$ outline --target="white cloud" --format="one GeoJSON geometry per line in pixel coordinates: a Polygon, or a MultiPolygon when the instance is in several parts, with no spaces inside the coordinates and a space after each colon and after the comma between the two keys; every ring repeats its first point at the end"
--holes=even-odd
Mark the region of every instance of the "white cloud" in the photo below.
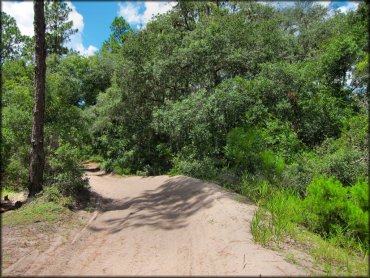
{"type": "Polygon", "coordinates": [[[11,16],[16,20],[18,28],[23,35],[32,36],[33,36],[34,32],[33,21],[34,18],[33,3],[32,1],[13,2],[7,1],[3,1],[2,4],[3,11],[11,16]]]}
{"type": "Polygon", "coordinates": [[[71,48],[79,52],[80,52],[81,55],[86,56],[90,56],[94,54],[98,49],[94,46],[90,44],[86,49],[84,46],[82,37],[84,26],[83,16],[79,13],[77,12],[76,8],[71,2],[67,2],[67,4],[71,9],[72,10],[69,14],[69,18],[68,19],[73,21],[73,27],[74,29],[78,29],[78,32],[74,34],[70,37],[70,41],[66,44],[66,46],[71,48]]]}
{"type": "Polygon", "coordinates": [[[165,13],[173,8],[176,4],[176,2],[167,2],[149,1],[147,2],[131,2],[119,3],[118,6],[119,8],[118,15],[122,16],[129,24],[138,25],[142,25],[144,26],[156,15],[165,13]],[[144,8],[143,13],[140,9],[144,8]]]}
{"type": "Polygon", "coordinates": [[[359,4],[358,2],[346,2],[348,3],[344,6],[338,7],[340,8],[336,9],[343,13],[346,13],[352,10],[358,9],[357,8],[359,4]]]}
{"type": "MultiPolygon", "coordinates": [[[[15,18],[18,27],[20,31],[23,35],[32,36],[34,35],[34,29],[33,22],[34,18],[33,3],[32,1],[23,1],[19,2],[3,1],[2,6],[4,12],[15,18]]],[[[97,49],[94,45],[90,45],[86,48],[83,46],[82,37],[84,25],[83,16],[77,12],[76,8],[71,2],[67,2],[67,4],[72,10],[69,15],[69,20],[73,20],[73,28],[77,28],[78,32],[70,37],[71,41],[66,44],[68,48],[69,47],[80,52],[82,55],[87,56],[93,55],[97,49]]]]}
{"type": "MultiPolygon", "coordinates": [[[[284,8],[293,7],[297,1],[273,1],[271,2],[268,1],[264,2],[258,2],[261,3],[266,4],[270,4],[276,7],[280,8],[284,8]]],[[[359,3],[357,2],[344,2],[345,4],[336,9],[344,13],[348,12],[348,11],[356,9],[359,3]]],[[[323,7],[330,8],[331,4],[335,1],[316,1],[313,3],[316,3],[322,5],[323,7]]]]}
{"type": "Polygon", "coordinates": [[[76,28],[82,31],[84,27],[83,16],[79,13],[77,11],[75,6],[70,2],[66,2],[70,9],[72,10],[69,14],[68,20],[72,20],[73,22],[73,28],[76,28]]]}
{"type": "Polygon", "coordinates": [[[90,45],[86,48],[84,47],[82,43],[78,43],[73,46],[73,49],[77,51],[82,55],[85,56],[89,56],[94,55],[97,50],[98,52],[98,48],[92,45],[90,45]]]}
{"type": "Polygon", "coordinates": [[[149,2],[145,2],[145,5],[146,9],[143,15],[143,19],[144,23],[145,24],[151,20],[153,16],[165,13],[172,9],[176,4],[176,2],[155,2],[147,1],[149,2]]]}
{"type": "Polygon", "coordinates": [[[317,3],[325,7],[329,7],[331,3],[331,1],[318,1],[317,3]]]}
{"type": "Polygon", "coordinates": [[[118,14],[124,18],[128,23],[133,24],[139,24],[142,20],[142,15],[139,14],[139,5],[135,4],[131,3],[128,2],[128,3],[121,4],[121,3],[118,4],[119,8],[119,10],[118,14]]]}

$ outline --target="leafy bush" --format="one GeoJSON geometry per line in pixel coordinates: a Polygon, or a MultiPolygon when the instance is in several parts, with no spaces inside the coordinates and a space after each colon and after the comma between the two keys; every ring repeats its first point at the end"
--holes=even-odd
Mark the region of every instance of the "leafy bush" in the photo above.
{"type": "Polygon", "coordinates": [[[284,184],[288,187],[296,189],[303,195],[307,187],[310,183],[314,176],[326,175],[327,176],[332,176],[339,180],[344,186],[350,186],[356,183],[358,179],[367,177],[368,164],[367,125],[367,120],[365,115],[356,115],[346,120],[342,129],[341,135],[338,139],[331,138],[327,138],[322,144],[311,151],[303,151],[295,157],[296,160],[287,165],[282,175],[284,184]]]}
{"type": "Polygon", "coordinates": [[[299,140],[297,135],[290,126],[288,122],[284,122],[270,116],[263,122],[263,126],[260,129],[262,133],[262,137],[266,146],[270,150],[278,154],[283,159],[288,162],[294,161],[298,152],[304,147],[303,143],[299,140]]]}
{"type": "Polygon", "coordinates": [[[344,187],[341,182],[333,177],[328,178],[322,176],[314,178],[312,182],[307,188],[307,196],[303,202],[306,213],[304,223],[312,230],[320,233],[324,235],[336,234],[336,231],[343,231],[349,236],[355,236],[363,242],[367,242],[369,237],[368,212],[368,188],[367,183],[360,181],[351,187],[344,187]]]}
{"type": "Polygon", "coordinates": [[[55,151],[51,153],[50,157],[46,166],[46,170],[45,185],[55,185],[62,194],[67,196],[71,196],[76,194],[84,189],[88,187],[88,179],[83,177],[83,171],[82,166],[79,162],[79,153],[77,148],[72,146],[68,143],[62,143],[55,151]]]}
{"type": "Polygon", "coordinates": [[[359,181],[354,185],[350,187],[345,187],[334,177],[328,178],[324,176],[315,177],[307,188],[307,196],[303,199],[294,191],[273,187],[267,182],[256,179],[256,176],[250,176],[246,175],[242,183],[242,194],[247,196],[258,202],[260,207],[254,217],[251,226],[255,239],[265,244],[265,241],[272,240],[280,241],[284,235],[294,232],[296,224],[303,224],[310,230],[320,234],[332,241],[346,248],[353,248],[357,250],[368,249],[369,234],[368,213],[369,206],[368,201],[368,195],[369,191],[367,183],[363,181],[359,181]]]}
{"type": "Polygon", "coordinates": [[[227,137],[227,144],[225,148],[225,153],[226,155],[239,172],[246,172],[257,175],[261,175],[269,180],[273,180],[282,174],[285,167],[284,159],[278,156],[273,150],[269,149],[268,143],[266,139],[266,134],[256,128],[236,128],[231,130],[227,137]]]}
{"type": "Polygon", "coordinates": [[[261,136],[257,129],[236,128],[231,130],[227,136],[227,144],[225,148],[225,154],[230,160],[238,169],[246,171],[255,172],[256,163],[259,159],[258,155],[262,150],[261,140],[261,136]]]}
{"type": "Polygon", "coordinates": [[[4,182],[16,189],[25,189],[27,186],[29,170],[26,166],[18,157],[14,156],[9,160],[9,165],[6,165],[5,172],[5,177],[4,182]]]}
{"type": "Polygon", "coordinates": [[[43,190],[39,195],[42,200],[46,202],[51,202],[57,204],[59,204],[65,207],[71,207],[73,203],[73,200],[71,196],[66,197],[62,195],[62,194],[56,185],[51,185],[53,186],[46,186],[43,190]]]}
{"type": "Polygon", "coordinates": [[[168,174],[173,175],[185,175],[200,178],[210,179],[215,177],[217,172],[216,167],[215,169],[214,163],[211,158],[206,158],[202,161],[194,159],[190,159],[186,160],[180,157],[175,157],[173,160],[173,167],[168,174]]]}
{"type": "Polygon", "coordinates": [[[349,192],[349,198],[347,206],[347,210],[346,220],[348,224],[348,229],[353,232],[351,233],[366,243],[368,243],[369,239],[369,187],[367,182],[363,181],[359,181],[353,186],[348,188],[349,192]]]}
{"type": "Polygon", "coordinates": [[[347,191],[338,180],[333,177],[327,178],[324,176],[319,177],[315,177],[311,183],[307,188],[307,196],[304,201],[305,208],[307,209],[306,224],[313,230],[318,232],[327,234],[336,226],[345,226],[347,195],[347,191]]]}

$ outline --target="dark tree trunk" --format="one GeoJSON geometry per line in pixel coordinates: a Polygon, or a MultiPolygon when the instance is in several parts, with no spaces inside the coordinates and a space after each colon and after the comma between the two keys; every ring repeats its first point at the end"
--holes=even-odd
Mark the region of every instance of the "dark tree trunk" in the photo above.
{"type": "Polygon", "coordinates": [[[35,42],[35,66],[34,89],[34,98],[33,121],[31,142],[32,146],[29,177],[28,190],[29,188],[29,198],[42,190],[43,175],[45,160],[43,143],[44,139],[43,129],[44,125],[45,101],[45,77],[46,67],[45,30],[44,1],[34,0],[34,20],[35,42]]]}
{"type": "Polygon", "coordinates": [[[191,30],[188,22],[188,10],[186,5],[188,4],[182,1],[178,1],[179,5],[182,15],[184,19],[185,27],[186,25],[186,30],[190,31],[191,30]]]}

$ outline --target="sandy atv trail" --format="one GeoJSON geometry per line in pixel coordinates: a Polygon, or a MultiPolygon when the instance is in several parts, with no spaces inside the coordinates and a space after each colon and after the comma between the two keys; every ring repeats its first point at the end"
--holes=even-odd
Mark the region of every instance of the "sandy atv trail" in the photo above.
{"type": "Polygon", "coordinates": [[[278,253],[264,248],[254,243],[250,231],[249,224],[256,206],[235,200],[236,195],[226,192],[219,186],[184,176],[126,177],[118,177],[97,172],[89,174],[91,188],[99,197],[101,210],[95,214],[88,226],[78,234],[68,243],[58,246],[46,254],[42,254],[27,264],[22,264],[7,275],[72,275],[76,276],[87,275],[182,275],[278,275],[282,276],[306,274],[302,269],[285,261],[278,253]]]}

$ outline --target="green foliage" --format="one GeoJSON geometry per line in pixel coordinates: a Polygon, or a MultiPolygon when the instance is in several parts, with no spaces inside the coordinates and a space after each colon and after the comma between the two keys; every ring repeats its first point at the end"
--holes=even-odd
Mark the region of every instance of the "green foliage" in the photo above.
{"type": "Polygon", "coordinates": [[[173,160],[173,167],[169,173],[171,175],[185,175],[194,177],[199,178],[211,179],[215,177],[217,172],[214,163],[211,158],[206,158],[202,160],[198,160],[189,158],[185,159],[180,157],[175,157],[173,160]]]}
{"type": "Polygon", "coordinates": [[[307,196],[305,199],[305,206],[307,209],[307,225],[309,225],[311,229],[323,233],[327,233],[336,226],[344,226],[345,222],[345,216],[347,193],[347,189],[343,187],[341,183],[334,178],[318,177],[320,178],[315,178],[307,188],[307,196]]]}
{"type": "Polygon", "coordinates": [[[1,12],[1,41],[0,45],[1,53],[1,65],[7,61],[12,60],[19,59],[22,51],[22,44],[26,37],[22,36],[14,18],[4,12],[1,12]]]}
{"type": "Polygon", "coordinates": [[[254,239],[264,245],[271,244],[271,241],[279,242],[289,233],[293,232],[296,223],[300,223],[304,214],[304,210],[301,199],[294,192],[286,190],[278,190],[272,189],[268,183],[262,183],[260,189],[260,202],[261,207],[257,209],[251,223],[251,231],[254,239]]]}
{"type": "Polygon", "coordinates": [[[351,236],[355,236],[364,243],[368,242],[369,236],[368,213],[368,187],[367,183],[360,181],[351,187],[345,187],[337,180],[334,178],[319,177],[314,179],[311,184],[307,187],[307,196],[304,201],[304,206],[307,213],[305,223],[311,230],[316,231],[325,235],[334,234],[338,231],[342,230],[351,236]]]}
{"type": "Polygon", "coordinates": [[[43,222],[50,224],[55,223],[70,216],[70,211],[60,203],[56,202],[47,201],[42,198],[38,198],[31,202],[26,204],[20,208],[16,210],[4,214],[3,221],[3,226],[8,226],[25,225],[32,224],[36,221],[43,222]]]}
{"type": "Polygon", "coordinates": [[[252,219],[251,224],[251,233],[255,241],[259,243],[264,246],[268,246],[271,241],[273,237],[272,232],[271,225],[269,225],[268,220],[268,216],[266,212],[262,209],[259,208],[255,213],[252,219]]]}
{"type": "Polygon", "coordinates": [[[104,42],[102,48],[102,52],[107,51],[115,53],[120,49],[122,45],[130,35],[133,31],[130,26],[121,15],[120,17],[116,17],[113,21],[110,27],[112,33],[109,38],[109,39],[104,42]]]}
{"type": "Polygon", "coordinates": [[[88,180],[83,177],[83,173],[82,166],[79,162],[79,156],[78,149],[72,146],[68,143],[61,143],[59,147],[49,155],[46,171],[47,181],[46,179],[46,184],[52,185],[56,186],[61,193],[66,196],[72,196],[80,192],[86,188],[88,184],[88,180]]]}
{"type": "Polygon", "coordinates": [[[63,195],[58,187],[58,185],[52,185],[44,188],[39,197],[39,201],[50,202],[54,203],[70,208],[73,206],[73,199],[71,196],[67,196],[63,195]]]}
{"type": "MultiPolygon", "coordinates": [[[[354,12],[329,14],[329,10],[315,3],[300,2],[291,7],[281,8],[254,2],[194,2],[180,1],[174,9],[153,19],[142,29],[134,31],[122,17],[116,17],[111,26],[112,33],[98,54],[91,57],[83,57],[77,53],[68,53],[65,44],[75,31],[68,19],[70,8],[64,1],[53,1],[46,4],[48,56],[47,62],[45,136],[46,157],[44,197],[46,210],[52,202],[72,203],[70,197],[88,186],[79,161],[98,156],[103,169],[122,175],[182,174],[217,181],[255,201],[261,206],[252,222],[252,232],[256,239],[266,245],[271,241],[280,241],[299,224],[328,237],[336,245],[353,246],[352,241],[364,246],[368,239],[368,203],[366,186],[368,166],[368,110],[366,97],[368,40],[367,4],[360,4],[354,12]],[[354,77],[349,85],[349,73],[354,77]]],[[[12,18],[2,15],[4,30],[3,52],[9,52],[9,58],[3,66],[1,147],[2,173],[5,183],[15,189],[22,189],[27,183],[29,162],[34,68],[32,64],[33,38],[23,38],[21,50],[19,33],[12,18]]],[[[320,258],[323,249],[313,248],[320,258]]]]}
{"type": "MultiPolygon", "coordinates": [[[[225,148],[225,154],[237,168],[241,172],[245,171],[254,174],[263,175],[269,180],[281,175],[285,167],[284,159],[278,156],[278,154],[273,151],[275,141],[272,134],[269,133],[269,128],[265,129],[249,128],[234,128],[228,135],[227,140],[227,144],[225,148]]],[[[277,146],[276,149],[283,148],[283,146],[277,146]]]]}
{"type": "Polygon", "coordinates": [[[277,119],[271,120],[266,120],[264,124],[266,126],[262,129],[262,134],[263,140],[268,148],[277,153],[282,158],[287,162],[291,162],[296,159],[296,155],[304,146],[294,131],[289,125],[288,123],[285,123],[277,119]]]}
{"type": "Polygon", "coordinates": [[[235,128],[228,134],[227,143],[228,141],[225,151],[227,157],[233,160],[234,164],[238,167],[248,170],[253,171],[255,166],[255,161],[259,158],[255,155],[262,151],[261,140],[261,135],[257,129],[251,129],[247,130],[242,128],[235,128]]]}
{"type": "MultiPolygon", "coordinates": [[[[80,149],[89,139],[87,129],[87,123],[81,110],[75,103],[80,97],[73,94],[89,89],[80,85],[82,81],[77,79],[78,75],[82,76],[85,72],[79,73],[82,64],[74,62],[85,62],[86,73],[90,60],[66,57],[64,61],[55,56],[51,56],[48,61],[49,69],[47,73],[47,83],[45,129],[46,164],[44,178],[46,187],[56,181],[60,191],[64,194],[70,195],[76,193],[77,189],[85,186],[86,182],[82,182],[82,171],[78,162],[81,158],[80,149]],[[76,75],[74,79],[68,76],[76,75]]],[[[32,66],[20,61],[13,61],[4,65],[3,72],[4,79],[3,86],[2,135],[2,157],[4,182],[18,189],[26,188],[28,180],[31,126],[33,85],[32,66]]],[[[83,83],[89,83],[89,79],[85,75],[86,81],[83,83]]],[[[91,75],[90,79],[97,79],[91,75]]]]}
{"type": "Polygon", "coordinates": [[[329,152],[325,153],[325,162],[320,163],[321,155],[315,148],[329,138],[337,139],[346,120],[358,112],[356,96],[344,82],[348,70],[364,55],[362,51],[365,41],[359,36],[364,34],[365,18],[360,15],[365,12],[329,15],[327,9],[313,3],[299,3],[292,8],[280,9],[257,3],[234,3],[227,9],[221,4],[181,2],[175,9],[154,19],[142,30],[132,33],[124,20],[116,18],[112,25],[112,37],[119,45],[119,50],[114,53],[101,52],[103,57],[114,60],[112,86],[104,93],[99,94],[96,106],[88,111],[93,118],[91,131],[92,143],[91,152],[102,156],[111,170],[115,167],[117,172],[137,172],[164,173],[172,169],[176,173],[177,164],[192,165],[183,168],[199,168],[199,162],[207,158],[222,162],[214,166],[220,170],[228,162],[239,175],[248,170],[257,175],[268,175],[267,179],[289,183],[288,187],[299,189],[302,194],[315,174],[323,172],[333,175],[339,175],[339,171],[345,173],[342,179],[349,183],[361,173],[342,168],[357,151],[347,154],[347,149],[342,147],[329,159],[329,152]],[[233,128],[257,129],[258,137],[250,147],[241,145],[252,141],[239,142],[248,135],[240,131],[232,133],[233,128]],[[317,165],[327,165],[322,172],[317,165]],[[309,166],[300,162],[302,156],[309,166]]]}
{"type": "Polygon", "coordinates": [[[76,33],[79,29],[73,29],[73,21],[69,19],[69,14],[72,10],[65,1],[56,0],[58,1],[46,1],[45,8],[46,35],[47,53],[52,53],[60,55],[67,54],[69,49],[64,45],[70,40],[70,36],[76,33]]]}
{"type": "Polygon", "coordinates": [[[321,145],[310,151],[304,151],[298,154],[293,162],[286,166],[285,170],[282,175],[284,184],[288,187],[295,188],[303,195],[307,186],[309,185],[313,177],[322,175],[333,176],[340,181],[343,185],[348,186],[355,184],[358,179],[367,177],[368,165],[368,158],[367,131],[368,129],[366,116],[361,114],[346,119],[342,127],[340,138],[335,139],[331,138],[327,138],[321,145]]]}
{"type": "Polygon", "coordinates": [[[30,145],[29,144],[31,135],[32,121],[32,86],[33,88],[31,68],[22,61],[16,61],[7,62],[3,67],[2,100],[2,130],[1,134],[2,138],[1,150],[2,168],[4,182],[13,186],[21,188],[26,186],[28,175],[30,145]]]}
{"type": "Polygon", "coordinates": [[[10,185],[19,189],[25,188],[27,187],[28,173],[29,175],[28,169],[25,164],[26,163],[22,163],[21,159],[14,157],[12,157],[8,162],[8,164],[5,169],[6,180],[5,181],[10,185]]]}
{"type": "Polygon", "coordinates": [[[240,193],[255,202],[259,202],[260,200],[264,200],[265,198],[269,196],[269,191],[271,190],[271,186],[268,181],[266,181],[263,177],[255,175],[247,174],[246,173],[243,177],[240,187],[240,193]]]}
{"type": "Polygon", "coordinates": [[[365,244],[369,242],[369,190],[368,183],[363,181],[358,181],[356,184],[349,188],[349,199],[347,205],[347,213],[346,220],[348,224],[348,228],[354,236],[364,241],[365,244]]]}

